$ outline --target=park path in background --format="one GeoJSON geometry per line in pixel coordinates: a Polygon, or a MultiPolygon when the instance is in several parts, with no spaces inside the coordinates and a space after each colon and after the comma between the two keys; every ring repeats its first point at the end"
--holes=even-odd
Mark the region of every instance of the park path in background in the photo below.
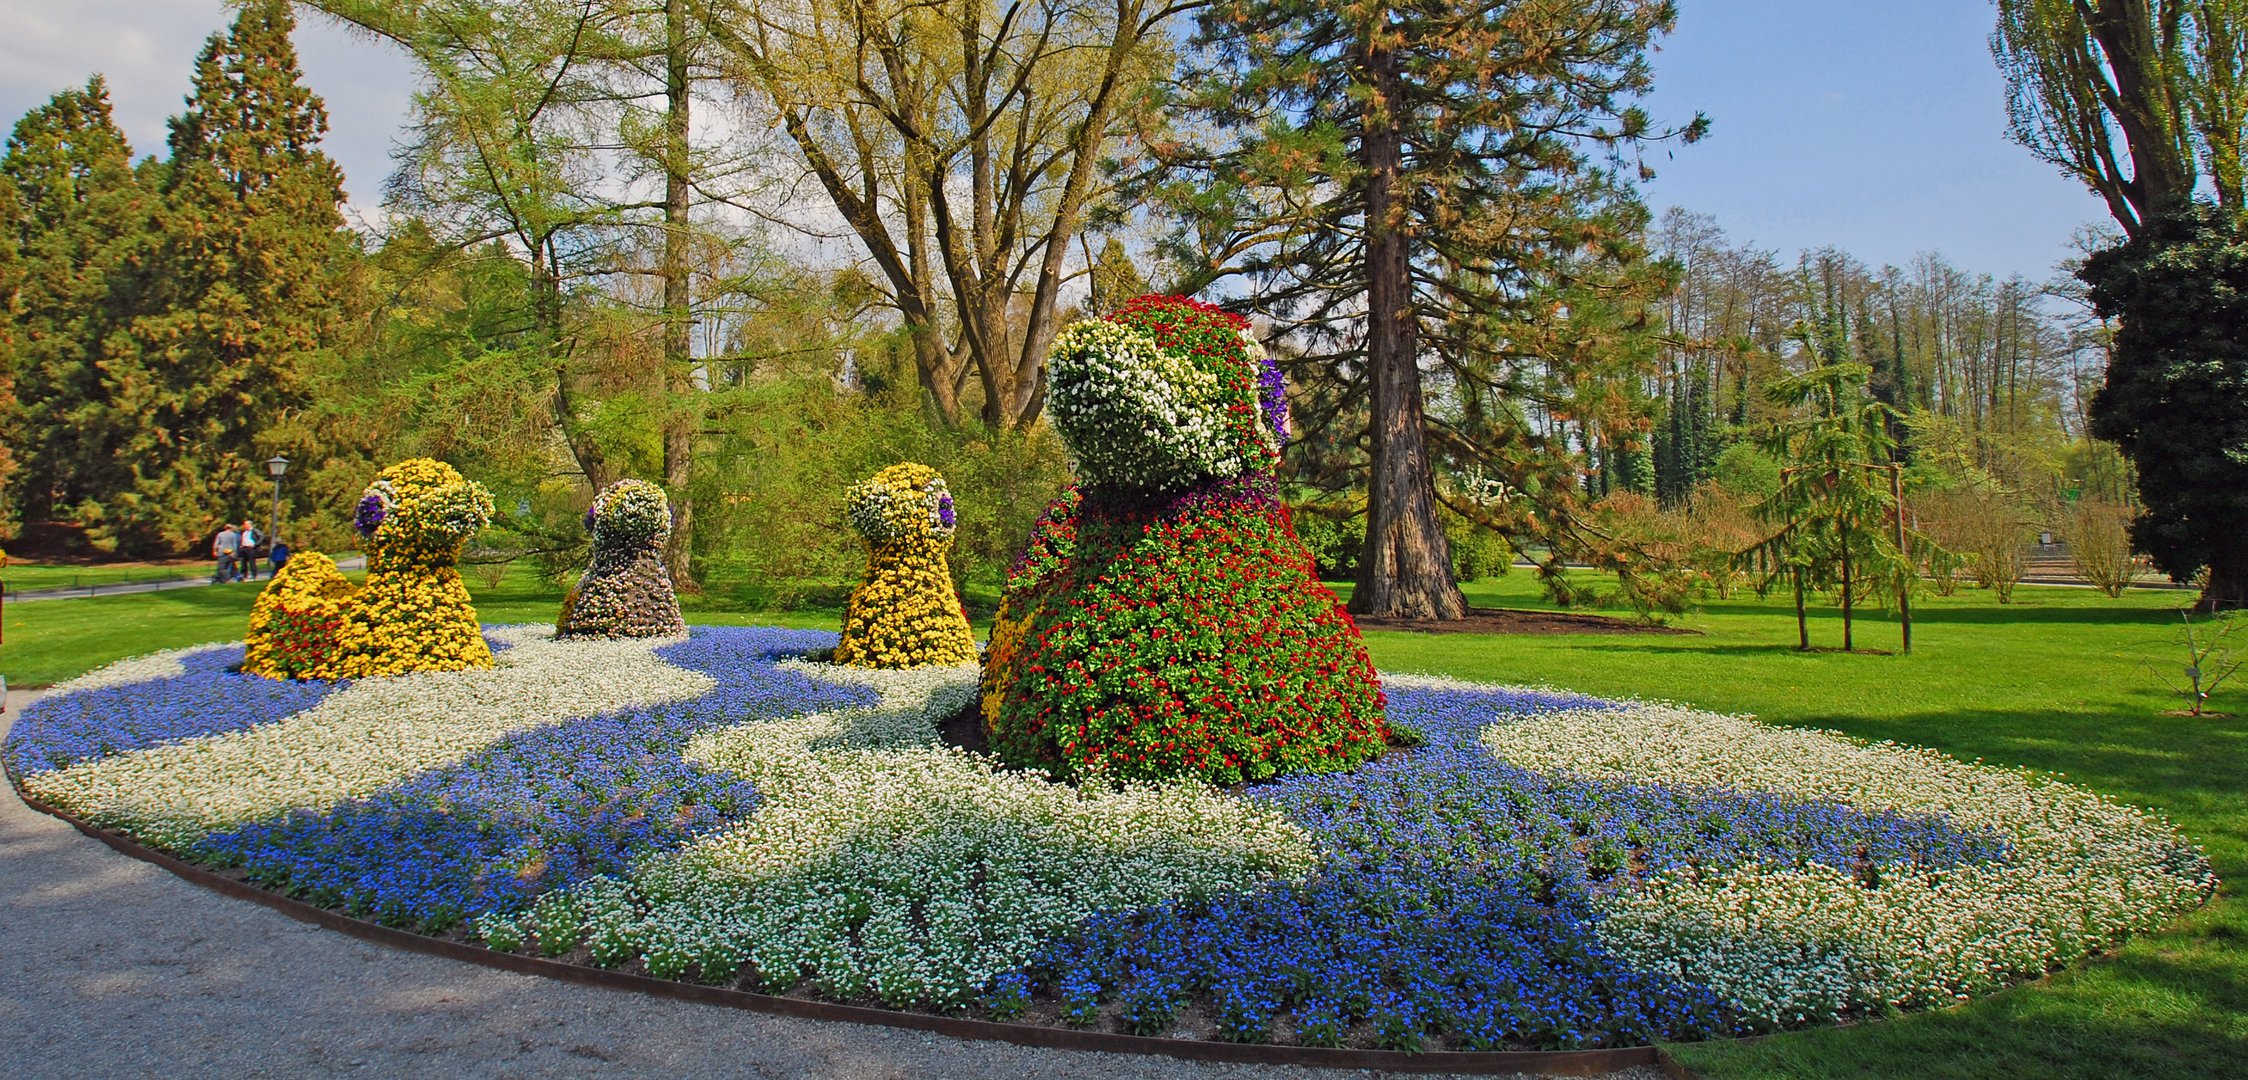
{"type": "MultiPolygon", "coordinates": [[[[207,892],[25,807],[10,785],[0,785],[0,1031],[0,1076],[27,1079],[70,1076],[214,1075],[292,1077],[339,1074],[528,1077],[647,1076],[880,1080],[1142,1077],[1170,1080],[1334,1080],[1387,1074],[1277,1066],[1214,1065],[1150,1057],[1032,1048],[876,1027],[781,1017],[574,985],[389,949],[295,921],[276,911],[207,892]]],[[[33,694],[14,691],[0,717],[0,738],[33,694]]],[[[1648,1067],[1611,1074],[1610,1080],[1661,1080],[1662,1072],[1648,1067]]]]}
{"type": "MultiPolygon", "coordinates": [[[[8,592],[6,600],[12,602],[26,602],[154,592],[217,585],[207,572],[202,576],[81,586],[57,587],[8,592]]],[[[336,561],[339,570],[352,571],[364,569],[365,556],[353,555],[336,561]]],[[[258,578],[255,582],[269,581],[271,576],[269,571],[266,576],[258,578]]]]}

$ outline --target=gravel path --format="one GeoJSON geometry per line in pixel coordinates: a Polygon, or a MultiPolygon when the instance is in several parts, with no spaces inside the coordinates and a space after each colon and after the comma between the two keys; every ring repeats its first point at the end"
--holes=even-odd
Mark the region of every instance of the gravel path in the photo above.
{"type": "MultiPolygon", "coordinates": [[[[1384,1074],[1282,1067],[1207,1065],[1147,1057],[1037,1049],[873,1027],[785,1018],[578,986],[387,949],[296,922],[279,913],[209,893],[81,835],[64,823],[27,809],[6,784],[0,784],[0,1032],[0,1075],[13,1078],[203,1075],[298,1077],[336,1074],[525,1077],[634,1076],[796,1078],[1196,1078],[1200,1080],[1331,1080],[1384,1074]]],[[[1613,1073],[1608,1080],[1661,1080],[1657,1069],[1613,1073]]],[[[0,735],[30,695],[11,692],[0,735]]]]}

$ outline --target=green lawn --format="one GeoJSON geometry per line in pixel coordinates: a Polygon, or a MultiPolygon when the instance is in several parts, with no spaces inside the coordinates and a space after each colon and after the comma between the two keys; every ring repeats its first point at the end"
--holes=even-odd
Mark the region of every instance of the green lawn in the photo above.
{"type": "MultiPolygon", "coordinates": [[[[14,687],[37,687],[57,682],[118,659],[167,648],[240,639],[261,581],[153,593],[8,604],[0,628],[0,671],[14,687]]],[[[465,576],[481,617],[487,623],[545,623],[555,619],[562,591],[524,567],[515,567],[495,586],[473,572],[465,576]]],[[[690,597],[686,605],[693,622],[726,625],[777,625],[837,629],[839,612],[812,609],[790,612],[707,610],[690,597]]]]}
{"type": "MultiPolygon", "coordinates": [[[[2108,960],[1952,1010],[1745,1043],[1676,1048],[1679,1058],[1710,1077],[2214,1077],[2238,1075],[2248,1056],[2248,905],[2229,882],[2248,878],[2248,721],[2163,716],[2178,705],[2143,667],[2144,654],[2164,655],[2184,593],[2145,591],[2114,601],[2092,591],[2023,587],[2008,607],[1979,592],[1921,600],[1913,656],[1796,654],[1792,613],[1784,604],[1746,598],[1717,602],[1677,623],[1696,635],[1463,636],[1375,633],[1368,642],[1381,667],[1652,698],[1940,748],[1954,755],[2056,772],[2127,802],[2160,809],[2206,846],[2228,888],[2216,903],[2166,931],[2135,942],[2108,960]]],[[[18,685],[51,682],[120,657],[160,648],[238,638],[255,589],[241,586],[8,606],[0,667],[18,685]]],[[[541,622],[554,617],[559,591],[519,568],[494,588],[468,578],[486,622],[541,622]]],[[[711,609],[689,601],[691,622],[835,627],[836,612],[811,610],[780,614],[711,609]]],[[[1541,606],[1528,573],[1469,587],[1479,606],[1541,606]]],[[[1880,617],[1859,627],[1862,646],[1895,648],[1895,622],[1880,617]]],[[[1814,619],[1815,645],[1839,645],[1839,619],[1829,610],[1814,619]]],[[[2248,714],[2248,693],[2230,689],[2214,705],[2248,714]]]]}
{"type": "Polygon", "coordinates": [[[19,563],[11,560],[5,567],[0,567],[0,580],[11,593],[62,587],[75,587],[158,580],[207,578],[214,572],[212,563],[135,563],[84,565],[19,563]]]}

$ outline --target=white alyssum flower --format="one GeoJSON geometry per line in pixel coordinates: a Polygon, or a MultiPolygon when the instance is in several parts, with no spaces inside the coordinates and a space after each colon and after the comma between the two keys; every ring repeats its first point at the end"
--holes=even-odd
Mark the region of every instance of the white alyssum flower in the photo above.
{"type": "Polygon", "coordinates": [[[324,809],[343,799],[365,796],[423,771],[459,762],[515,731],[625,708],[698,697],[716,685],[706,676],[666,664],[652,654],[666,639],[553,641],[551,627],[509,627],[492,633],[515,646],[497,653],[497,669],[420,673],[358,680],[310,709],[275,723],[143,749],[24,778],[26,792],[105,827],[120,829],[159,845],[184,850],[205,835],[292,808],[324,809]]]}
{"type": "MultiPolygon", "coordinates": [[[[748,963],[771,990],[810,980],[836,997],[874,996],[894,1005],[959,1002],[1089,915],[1305,875],[1316,861],[1308,836],[1275,811],[1195,785],[1083,790],[996,768],[991,761],[937,743],[934,722],[974,699],[976,667],[884,671],[805,664],[818,677],[873,686],[883,693],[881,705],[740,726],[700,735],[686,750],[690,760],[745,775],[769,801],[744,825],[644,861],[626,884],[603,878],[572,888],[575,922],[543,924],[618,957],[640,954],[658,975],[678,975],[692,962],[704,979],[721,978],[748,963]]],[[[480,928],[494,944],[522,941],[525,919],[481,919],[480,928]]]]}
{"type": "Polygon", "coordinates": [[[1602,939],[1637,965],[1714,989],[1757,1028],[1774,1028],[1897,1007],[1935,1006],[1960,1001],[2061,966],[2200,905],[2217,884],[2207,860],[2164,820],[2063,783],[1890,743],[1868,744],[1829,732],[1782,728],[1670,706],[1640,705],[1618,711],[1581,709],[1490,727],[1483,739],[1497,756],[1522,767],[1588,777],[1701,788],[1776,792],[1843,803],[1864,810],[1939,815],[1961,830],[1989,829],[2011,843],[2004,861],[1934,871],[1906,866],[1880,867],[1873,886],[1835,868],[1742,866],[1723,871],[1674,873],[1603,897],[1602,939]]]}
{"type": "Polygon", "coordinates": [[[172,678],[185,674],[184,661],[189,657],[208,650],[230,648],[229,643],[200,645],[161,651],[123,659],[53,686],[45,693],[49,698],[72,693],[172,678]]]}
{"type": "Polygon", "coordinates": [[[1149,332],[1103,319],[1075,324],[1057,335],[1050,354],[1050,409],[1087,481],[1153,490],[1199,479],[1237,476],[1249,466],[1232,442],[1222,401],[1226,392],[1217,375],[1196,365],[1192,359],[1162,350],[1149,332]]]}

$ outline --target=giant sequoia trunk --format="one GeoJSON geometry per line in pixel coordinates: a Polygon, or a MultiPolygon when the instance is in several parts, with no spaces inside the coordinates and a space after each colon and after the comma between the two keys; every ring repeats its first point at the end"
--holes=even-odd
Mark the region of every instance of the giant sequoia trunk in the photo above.
{"type": "Polygon", "coordinates": [[[1408,209],[1401,204],[1402,123],[1391,111],[1400,99],[1395,56],[1378,44],[1368,50],[1367,61],[1375,92],[1366,107],[1363,152],[1366,170],[1368,311],[1367,367],[1370,385],[1371,471],[1368,487],[1368,522],[1356,589],[1348,607],[1356,614],[1395,618],[1456,619],[1466,615],[1466,603],[1453,574],[1448,542],[1437,515],[1426,436],[1406,220],[1408,209]]]}

